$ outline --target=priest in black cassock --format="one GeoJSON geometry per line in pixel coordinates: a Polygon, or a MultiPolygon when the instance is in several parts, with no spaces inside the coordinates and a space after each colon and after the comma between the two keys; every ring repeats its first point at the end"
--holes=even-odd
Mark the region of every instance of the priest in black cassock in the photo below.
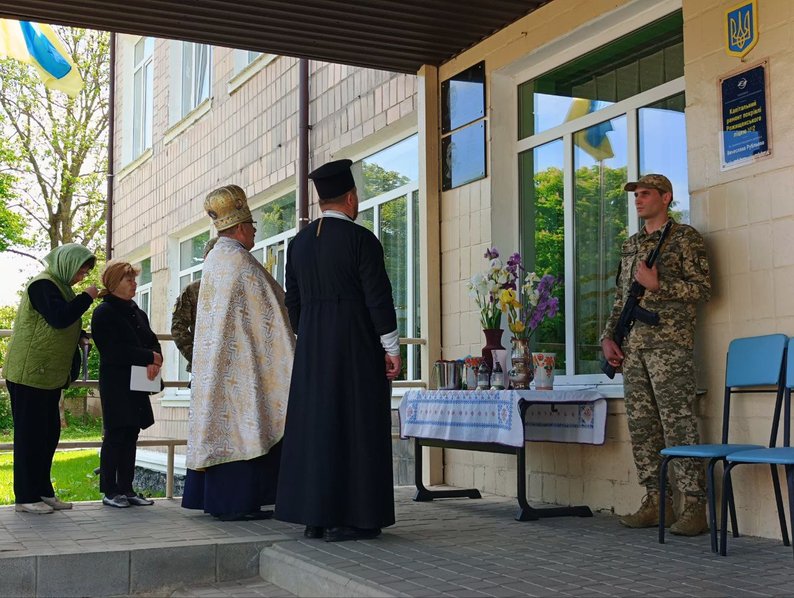
{"type": "Polygon", "coordinates": [[[393,490],[389,380],[395,379],[401,370],[398,333],[391,285],[385,268],[383,247],[375,235],[355,222],[358,212],[358,198],[349,160],[337,160],[321,167],[309,174],[317,189],[322,216],[300,231],[289,245],[286,269],[286,305],[297,342],[291,382],[275,513],[276,519],[305,525],[305,537],[337,541],[374,538],[395,521],[393,490]]]}

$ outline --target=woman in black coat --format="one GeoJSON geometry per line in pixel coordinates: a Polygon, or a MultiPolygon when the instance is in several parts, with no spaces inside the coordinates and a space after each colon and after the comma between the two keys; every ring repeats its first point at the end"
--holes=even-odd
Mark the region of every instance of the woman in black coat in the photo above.
{"type": "Polygon", "coordinates": [[[100,461],[100,490],[104,493],[103,504],[123,508],[133,505],[150,505],[154,502],[134,493],[132,485],[134,473],[137,440],[140,431],[155,423],[148,392],[130,390],[131,365],[147,367],[147,376],[151,381],[156,377],[162,364],[161,348],[149,324],[147,316],[132,300],[135,294],[137,270],[127,262],[110,260],[102,273],[103,289],[100,293],[104,301],[94,311],[92,319],[92,335],[100,355],[99,389],[103,412],[104,433],[100,461]]]}

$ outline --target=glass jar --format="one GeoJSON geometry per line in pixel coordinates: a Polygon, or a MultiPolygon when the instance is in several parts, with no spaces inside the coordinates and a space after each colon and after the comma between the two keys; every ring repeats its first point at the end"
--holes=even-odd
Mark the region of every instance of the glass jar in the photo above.
{"type": "Polygon", "coordinates": [[[490,380],[491,376],[491,372],[490,368],[488,364],[485,360],[482,360],[477,373],[477,385],[476,390],[488,390],[491,385],[490,380]]]}

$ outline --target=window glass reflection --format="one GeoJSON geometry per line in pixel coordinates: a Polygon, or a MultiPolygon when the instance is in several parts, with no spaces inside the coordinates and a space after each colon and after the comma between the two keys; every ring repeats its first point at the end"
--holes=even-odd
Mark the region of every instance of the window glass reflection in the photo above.
{"type": "Polygon", "coordinates": [[[210,231],[206,231],[198,235],[182,242],[180,245],[180,270],[184,270],[203,263],[203,253],[206,244],[209,240],[210,231]]]}
{"type": "Polygon", "coordinates": [[[414,181],[418,181],[418,135],[413,135],[368,157],[353,164],[352,170],[357,189],[359,201],[365,201],[414,181]]]}
{"type": "Polygon", "coordinates": [[[485,73],[484,62],[481,62],[442,82],[442,133],[446,133],[465,125],[485,116],[485,73]]]}
{"type": "Polygon", "coordinates": [[[252,214],[256,226],[255,243],[266,239],[289,230],[296,226],[296,191],[291,191],[283,196],[264,205],[254,210],[252,214]]]}
{"type": "Polygon", "coordinates": [[[576,114],[576,100],[586,100],[594,102],[590,112],[599,110],[667,82],[683,76],[683,38],[682,15],[679,11],[673,14],[591,52],[520,86],[518,90],[519,104],[519,137],[524,138],[560,125],[588,112],[576,114]]]}
{"type": "Polygon", "coordinates": [[[623,188],[627,180],[626,116],[622,116],[575,133],[574,138],[574,164],[575,174],[574,197],[574,228],[576,232],[574,243],[575,301],[576,374],[599,373],[601,356],[599,338],[609,317],[614,299],[615,279],[622,244],[627,237],[627,195],[623,188]]]}
{"type": "Polygon", "coordinates": [[[486,176],[486,145],[485,122],[481,121],[453,133],[442,139],[442,190],[448,190],[482,178],[486,176]]]}
{"type": "MultiPolygon", "coordinates": [[[[522,231],[522,253],[526,269],[541,274],[552,274],[562,279],[565,272],[564,243],[565,239],[563,196],[563,141],[556,140],[522,153],[519,161],[522,231]]],[[[554,319],[545,321],[533,335],[532,346],[534,351],[557,352],[556,369],[565,372],[565,315],[562,309],[554,319]]],[[[561,307],[565,304],[564,289],[561,285],[557,293],[561,307]]]]}
{"type": "Polygon", "coordinates": [[[639,121],[639,158],[641,174],[656,173],[665,174],[673,184],[673,202],[671,211],[677,222],[690,223],[690,199],[688,187],[688,178],[686,132],[684,109],[685,105],[684,94],[674,96],[640,109],[638,113],[639,121]]]}
{"type": "Polygon", "coordinates": [[[374,210],[375,209],[371,208],[366,210],[360,211],[356,221],[359,225],[363,226],[375,234],[374,219],[374,210]]]}

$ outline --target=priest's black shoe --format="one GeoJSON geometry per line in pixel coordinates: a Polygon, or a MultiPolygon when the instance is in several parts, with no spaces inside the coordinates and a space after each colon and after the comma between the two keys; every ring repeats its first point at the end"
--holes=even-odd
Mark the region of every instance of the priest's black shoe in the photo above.
{"type": "Polygon", "coordinates": [[[324,533],[324,527],[306,525],[304,532],[304,537],[311,539],[318,539],[323,537],[324,533]]]}
{"type": "Polygon", "coordinates": [[[324,529],[324,540],[327,542],[335,542],[372,539],[381,534],[381,528],[360,528],[343,526],[324,529]]]}

